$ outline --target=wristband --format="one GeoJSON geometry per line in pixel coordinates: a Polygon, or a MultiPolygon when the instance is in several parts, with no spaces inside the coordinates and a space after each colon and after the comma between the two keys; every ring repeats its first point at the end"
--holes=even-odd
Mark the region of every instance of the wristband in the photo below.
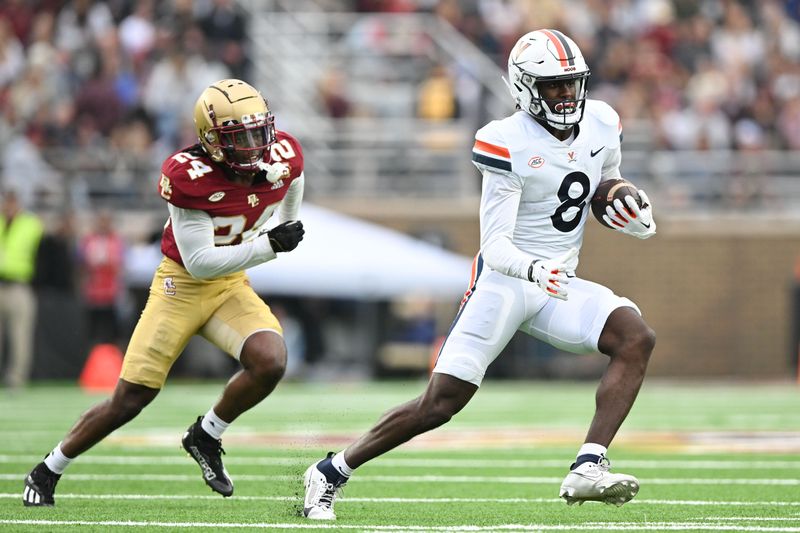
{"type": "Polygon", "coordinates": [[[540,260],[533,260],[530,265],[528,271],[528,279],[531,283],[535,281],[533,277],[533,271],[535,264],[540,260]]]}

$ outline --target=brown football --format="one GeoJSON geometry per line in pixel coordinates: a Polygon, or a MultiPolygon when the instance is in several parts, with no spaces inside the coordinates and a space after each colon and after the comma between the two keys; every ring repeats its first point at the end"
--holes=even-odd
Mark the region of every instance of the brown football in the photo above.
{"type": "Polygon", "coordinates": [[[613,210],[613,201],[618,198],[625,204],[624,198],[629,195],[632,196],[640,207],[644,207],[636,186],[624,179],[619,178],[615,178],[600,182],[591,200],[591,209],[596,219],[604,226],[610,227],[603,219],[603,215],[606,214],[606,207],[610,205],[613,210]]]}

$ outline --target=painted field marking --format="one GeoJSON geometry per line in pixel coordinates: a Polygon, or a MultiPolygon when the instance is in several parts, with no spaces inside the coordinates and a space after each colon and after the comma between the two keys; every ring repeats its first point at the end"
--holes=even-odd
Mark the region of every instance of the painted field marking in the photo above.
{"type": "MultiPolygon", "coordinates": [[[[369,464],[372,467],[413,467],[428,468],[432,467],[449,468],[531,468],[561,468],[572,459],[565,455],[565,459],[532,459],[528,460],[486,459],[447,459],[381,458],[369,464]]],[[[615,462],[627,468],[656,469],[668,468],[682,470],[706,469],[710,470],[741,469],[800,469],[800,461],[770,460],[681,460],[627,460],[615,462]]],[[[97,455],[89,454],[81,457],[75,464],[142,465],[182,465],[189,464],[179,451],[175,456],[149,456],[97,455]]],[[[307,466],[307,462],[314,461],[315,455],[305,459],[276,456],[262,457],[225,457],[225,464],[290,466],[297,465],[307,466]]],[[[0,464],[35,464],[41,460],[41,455],[25,454],[0,454],[0,464]]]]}
{"type": "MultiPolygon", "coordinates": [[[[136,521],[40,520],[26,520],[0,519],[0,524],[50,526],[78,526],[131,527],[162,528],[213,528],[217,530],[224,529],[294,529],[321,530],[340,529],[378,531],[438,531],[447,532],[514,531],[638,531],[672,531],[695,530],[724,531],[741,531],[741,526],[720,523],[712,524],[705,522],[649,522],[645,524],[629,522],[590,522],[579,525],[519,524],[503,524],[488,526],[479,526],[465,525],[461,526],[373,525],[302,523],[176,522],[136,521]]],[[[747,531],[762,532],[782,532],[791,533],[800,532],[800,527],[770,527],[747,525],[747,531]]]]}
{"type": "MultiPolygon", "coordinates": [[[[360,503],[415,503],[432,504],[477,503],[520,504],[534,503],[539,504],[543,503],[564,505],[564,500],[557,498],[420,498],[392,497],[378,498],[344,496],[337,500],[337,504],[360,503]]],[[[625,505],[703,506],[748,507],[795,507],[800,508],[800,501],[733,501],[687,500],[635,499],[625,505]]],[[[103,494],[59,493],[57,499],[92,500],[209,500],[222,501],[218,495],[165,494],[103,494]]],[[[285,502],[300,501],[299,496],[255,496],[237,495],[235,500],[250,501],[270,501],[285,502]]],[[[21,499],[21,493],[0,493],[0,499],[21,499]]]]}
{"type": "MultiPolygon", "coordinates": [[[[416,476],[378,475],[361,475],[357,478],[359,482],[408,483],[477,483],[534,484],[560,484],[564,477],[496,476],[452,476],[434,475],[416,476]]],[[[651,485],[735,485],[800,486],[800,479],[776,478],[731,478],[727,479],[703,478],[646,478],[646,484],[651,485]]],[[[179,474],[69,474],[70,481],[184,481],[197,479],[197,475],[179,474]]],[[[244,474],[234,476],[237,481],[298,481],[300,477],[293,475],[253,475],[244,474]]],[[[27,473],[0,474],[0,480],[22,480],[27,473]]]]}

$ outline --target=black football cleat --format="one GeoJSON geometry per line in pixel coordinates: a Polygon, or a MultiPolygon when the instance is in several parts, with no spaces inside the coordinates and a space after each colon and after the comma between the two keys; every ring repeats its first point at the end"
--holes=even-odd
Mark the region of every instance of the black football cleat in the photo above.
{"type": "Polygon", "coordinates": [[[28,475],[25,480],[23,496],[22,500],[25,506],[49,506],[51,507],[55,505],[54,498],[55,487],[61,476],[51,471],[44,462],[40,462],[28,475]]]}
{"type": "Polygon", "coordinates": [[[233,484],[221,460],[221,454],[225,453],[220,440],[215,439],[206,433],[201,426],[202,416],[199,416],[196,422],[189,427],[182,438],[182,446],[200,466],[205,483],[214,491],[225,497],[232,496],[234,489],[233,484]]]}

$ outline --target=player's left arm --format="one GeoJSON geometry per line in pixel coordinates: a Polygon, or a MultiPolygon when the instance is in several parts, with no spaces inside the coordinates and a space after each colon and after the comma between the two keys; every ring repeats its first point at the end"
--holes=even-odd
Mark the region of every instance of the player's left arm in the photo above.
{"type": "Polygon", "coordinates": [[[280,205],[278,215],[280,222],[284,222],[299,219],[299,211],[304,195],[304,174],[302,171],[299,176],[294,179],[289,186],[286,194],[280,205]]]}
{"type": "Polygon", "coordinates": [[[304,153],[299,140],[287,132],[279,130],[277,139],[270,149],[270,157],[273,164],[285,164],[290,170],[289,178],[291,178],[286,194],[281,202],[278,212],[279,222],[286,222],[299,219],[299,210],[303,200],[305,183],[304,170],[304,153]]]}

